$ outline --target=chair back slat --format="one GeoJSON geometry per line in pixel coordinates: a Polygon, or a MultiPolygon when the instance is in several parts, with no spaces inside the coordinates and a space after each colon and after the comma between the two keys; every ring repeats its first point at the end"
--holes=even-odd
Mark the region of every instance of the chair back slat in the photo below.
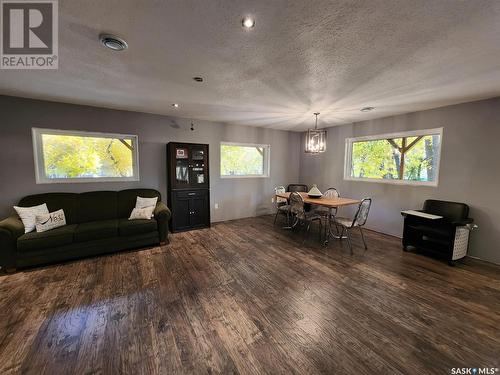
{"type": "Polygon", "coordinates": [[[289,197],[290,211],[293,214],[300,216],[304,214],[305,212],[304,205],[304,201],[302,197],[299,193],[295,192],[292,192],[289,197]]]}
{"type": "MultiPolygon", "coordinates": [[[[275,194],[281,194],[286,192],[286,190],[284,186],[277,186],[273,189],[275,190],[275,194]]],[[[276,197],[276,203],[280,204],[287,203],[287,199],[286,198],[276,197]]]]}
{"type": "Polygon", "coordinates": [[[308,192],[309,190],[307,185],[303,184],[289,184],[287,187],[287,191],[290,192],[308,192]]]}
{"type": "MultiPolygon", "coordinates": [[[[329,208],[320,206],[315,209],[316,211],[317,212],[322,214],[323,216],[328,215],[328,217],[335,217],[338,210],[338,208],[329,208]]],[[[323,197],[329,199],[333,199],[338,198],[341,196],[336,188],[329,187],[323,194],[323,197]]]]}
{"type": "Polygon", "coordinates": [[[332,199],[333,198],[338,198],[341,196],[336,188],[329,188],[324,192],[323,197],[332,199]]]}
{"type": "Polygon", "coordinates": [[[354,225],[359,226],[364,226],[367,220],[370,209],[372,203],[372,199],[370,198],[364,198],[359,205],[358,210],[356,214],[353,223],[353,227],[354,225]]]}

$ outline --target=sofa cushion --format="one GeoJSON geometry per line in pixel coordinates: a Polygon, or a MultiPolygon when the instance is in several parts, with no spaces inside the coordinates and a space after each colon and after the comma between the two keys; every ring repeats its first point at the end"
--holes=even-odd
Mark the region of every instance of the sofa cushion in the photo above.
{"type": "Polygon", "coordinates": [[[75,242],[83,242],[100,239],[114,237],[118,236],[118,219],[113,219],[111,220],[107,220],[95,221],[79,224],[76,229],[74,237],[75,242]]]}
{"type": "Polygon", "coordinates": [[[94,192],[80,193],[78,199],[78,222],[81,223],[104,220],[117,219],[117,192],[109,191],[96,191],[94,192]]]}
{"type": "Polygon", "coordinates": [[[73,243],[75,230],[78,225],[74,224],[71,225],[68,225],[44,232],[33,232],[27,233],[19,237],[17,241],[17,247],[19,251],[29,251],[42,249],[61,246],[73,243]]]}
{"type": "Polygon", "coordinates": [[[445,201],[435,200],[429,199],[424,202],[423,212],[424,212],[440,216],[442,216],[450,221],[461,221],[467,218],[469,213],[469,206],[463,203],[445,201]]]}
{"type": "Polygon", "coordinates": [[[27,207],[38,205],[46,203],[50,213],[62,209],[64,210],[66,220],[67,224],[74,224],[78,223],[77,212],[77,207],[79,196],[79,194],[71,193],[47,193],[41,194],[27,196],[21,199],[18,206],[27,207]]]}
{"type": "Polygon", "coordinates": [[[161,194],[157,190],[151,189],[126,189],[118,192],[118,218],[128,218],[133,210],[136,206],[136,201],[138,196],[146,198],[152,198],[157,197],[159,202],[161,199],[161,194]]]}
{"type": "Polygon", "coordinates": [[[152,232],[157,231],[157,221],[154,219],[146,220],[148,219],[127,220],[129,219],[119,219],[119,230],[120,236],[131,236],[148,233],[152,232]]]}

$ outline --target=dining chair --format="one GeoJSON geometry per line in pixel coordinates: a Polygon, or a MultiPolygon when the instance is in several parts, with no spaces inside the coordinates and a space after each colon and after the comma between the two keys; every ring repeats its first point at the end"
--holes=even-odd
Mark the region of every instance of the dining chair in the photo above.
{"type": "MultiPolygon", "coordinates": [[[[276,223],[277,218],[280,213],[284,214],[287,218],[287,223],[289,223],[290,219],[290,206],[287,199],[275,196],[275,204],[276,212],[273,225],[277,224],[276,223]]],[[[275,195],[287,192],[284,186],[278,186],[274,188],[275,192],[275,195]]]]}
{"type": "Polygon", "coordinates": [[[295,228],[298,224],[306,225],[306,228],[304,234],[303,242],[305,242],[310,229],[310,226],[313,221],[318,220],[320,225],[319,232],[320,240],[321,242],[322,230],[322,223],[321,216],[317,214],[312,211],[306,211],[304,206],[304,200],[301,195],[297,192],[291,192],[289,199],[290,208],[290,212],[294,217],[294,222],[290,228],[295,228]]]}
{"type": "MultiPolygon", "coordinates": [[[[320,215],[329,219],[331,217],[329,216],[333,217],[335,216],[337,212],[337,208],[334,208],[330,209],[326,207],[322,206],[317,206],[319,207],[315,208],[316,213],[320,214],[320,215]]],[[[335,188],[330,187],[323,193],[323,197],[332,199],[341,197],[337,189],[335,188]]]]}
{"type": "Polygon", "coordinates": [[[308,192],[309,190],[308,186],[304,184],[289,184],[287,187],[287,192],[308,192]]]}
{"type": "MultiPolygon", "coordinates": [[[[327,236],[327,232],[331,234],[331,222],[337,214],[337,208],[330,208],[322,206],[316,206],[313,210],[323,218],[321,219],[325,219],[325,227],[324,225],[325,232],[325,236],[327,236]]],[[[323,193],[323,197],[332,199],[341,197],[337,189],[330,187],[323,193]]]]}
{"type": "Polygon", "coordinates": [[[334,223],[336,226],[341,228],[341,232],[340,236],[341,240],[345,231],[351,254],[353,254],[353,252],[350,233],[350,229],[355,227],[359,228],[363,242],[365,250],[368,250],[367,246],[362,229],[362,228],[366,223],[371,206],[372,202],[372,198],[364,198],[359,205],[356,213],[352,219],[351,218],[335,217],[334,219],[334,223]]]}

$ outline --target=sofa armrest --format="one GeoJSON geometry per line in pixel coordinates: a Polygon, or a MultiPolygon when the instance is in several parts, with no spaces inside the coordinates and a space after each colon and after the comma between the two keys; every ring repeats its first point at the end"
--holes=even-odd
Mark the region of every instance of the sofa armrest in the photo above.
{"type": "Polygon", "coordinates": [[[168,207],[162,201],[158,202],[154,211],[154,216],[158,223],[158,228],[159,232],[160,242],[168,242],[168,223],[171,217],[171,212],[168,207]]]}
{"type": "Polygon", "coordinates": [[[1,221],[0,222],[0,266],[4,269],[16,268],[16,259],[17,239],[24,234],[24,226],[18,215],[13,215],[1,221]]]}

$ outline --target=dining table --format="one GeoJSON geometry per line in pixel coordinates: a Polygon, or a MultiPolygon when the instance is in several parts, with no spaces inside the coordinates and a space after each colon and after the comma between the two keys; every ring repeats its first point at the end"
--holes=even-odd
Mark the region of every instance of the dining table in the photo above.
{"type": "MultiPolygon", "coordinates": [[[[311,197],[305,192],[299,192],[299,193],[303,199],[305,204],[320,206],[328,208],[329,212],[329,217],[333,216],[332,215],[332,210],[340,207],[360,204],[362,202],[356,199],[340,197],[335,198],[325,197],[311,197]]],[[[328,239],[331,237],[338,239],[345,238],[332,233],[330,225],[328,225],[328,231],[325,235],[325,239],[324,244],[328,244],[328,239]]],[[[288,200],[290,196],[291,192],[285,192],[283,193],[277,193],[275,197],[283,198],[288,200]]],[[[326,224],[325,226],[325,232],[326,230],[326,224]]]]}

